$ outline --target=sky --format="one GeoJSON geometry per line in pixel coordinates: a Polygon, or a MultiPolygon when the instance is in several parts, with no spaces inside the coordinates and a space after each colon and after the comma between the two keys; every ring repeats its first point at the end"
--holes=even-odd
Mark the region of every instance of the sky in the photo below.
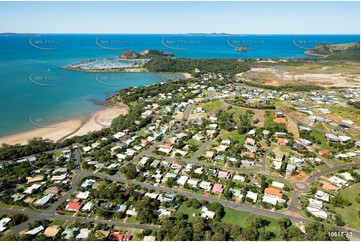
{"type": "Polygon", "coordinates": [[[33,33],[114,33],[125,34],[129,33],[162,34],[191,33],[219,33],[242,34],[360,34],[360,2],[0,2],[0,32],[33,33]]]}

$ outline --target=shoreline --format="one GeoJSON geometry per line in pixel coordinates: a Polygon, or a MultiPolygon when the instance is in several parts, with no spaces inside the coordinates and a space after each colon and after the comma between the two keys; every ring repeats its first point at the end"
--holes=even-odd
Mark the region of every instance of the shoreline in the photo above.
{"type": "MultiPolygon", "coordinates": [[[[38,137],[42,137],[44,139],[49,139],[56,143],[72,137],[84,135],[92,131],[98,131],[104,128],[110,128],[111,120],[121,115],[126,115],[128,112],[128,106],[122,103],[118,103],[116,100],[117,95],[115,94],[105,99],[102,103],[103,108],[90,114],[90,117],[86,118],[75,118],[60,122],[54,125],[39,127],[26,131],[4,136],[0,136],[0,145],[5,143],[9,145],[15,145],[17,144],[24,145],[28,144],[28,140],[38,137]]],[[[186,79],[192,78],[191,73],[178,73],[186,79]]]]}
{"type": "Polygon", "coordinates": [[[5,143],[9,145],[14,145],[19,144],[24,145],[28,143],[28,140],[37,137],[41,137],[44,139],[49,139],[55,142],[61,141],[65,139],[86,134],[91,131],[97,131],[110,126],[111,120],[119,116],[120,115],[124,115],[128,113],[128,106],[122,103],[114,105],[107,105],[102,109],[91,113],[90,117],[84,118],[70,119],[53,125],[37,128],[22,132],[10,135],[0,137],[0,144],[5,143]]]}

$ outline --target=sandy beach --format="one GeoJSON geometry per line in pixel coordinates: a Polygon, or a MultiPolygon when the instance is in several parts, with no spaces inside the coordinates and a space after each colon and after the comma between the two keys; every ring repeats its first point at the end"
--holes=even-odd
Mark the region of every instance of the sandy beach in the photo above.
{"type": "Polygon", "coordinates": [[[189,73],[182,73],[182,74],[186,80],[187,79],[192,78],[192,75],[189,73]]]}
{"type": "Polygon", "coordinates": [[[45,139],[49,139],[56,142],[65,138],[76,136],[83,135],[91,131],[99,130],[110,126],[111,120],[123,114],[128,114],[128,107],[124,104],[117,104],[103,109],[92,114],[89,119],[72,119],[49,126],[38,128],[28,131],[8,136],[0,137],[0,144],[6,143],[12,145],[17,144],[21,144],[23,145],[28,143],[28,140],[37,137],[41,137],[45,139]]]}

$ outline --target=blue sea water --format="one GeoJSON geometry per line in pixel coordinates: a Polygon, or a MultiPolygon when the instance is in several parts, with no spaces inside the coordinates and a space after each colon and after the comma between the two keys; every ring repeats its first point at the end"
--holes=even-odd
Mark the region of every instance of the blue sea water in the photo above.
{"type": "Polygon", "coordinates": [[[171,52],[177,57],[202,58],[303,58],[308,57],[303,53],[306,49],[322,43],[333,44],[340,43],[359,42],[360,35],[304,35],[300,36],[288,35],[219,35],[215,36],[205,35],[100,35],[93,34],[85,35],[72,35],[68,34],[54,35],[0,35],[0,136],[2,136],[37,128],[31,120],[35,118],[50,123],[71,118],[86,117],[102,107],[94,102],[103,100],[120,89],[135,86],[140,86],[164,81],[170,75],[161,75],[150,73],[104,73],[100,74],[80,72],[59,68],[63,66],[93,59],[108,58],[116,57],[125,50],[131,49],[137,52],[147,49],[156,49],[171,52]],[[240,46],[247,46],[250,50],[245,52],[234,50],[240,46]]]}

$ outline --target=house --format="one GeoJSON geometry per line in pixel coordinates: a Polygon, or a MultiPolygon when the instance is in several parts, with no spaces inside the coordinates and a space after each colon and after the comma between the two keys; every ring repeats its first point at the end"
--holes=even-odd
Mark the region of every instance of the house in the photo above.
{"type": "Polygon", "coordinates": [[[171,216],[171,214],[172,212],[166,209],[159,209],[157,213],[158,217],[165,216],[171,216]]]}
{"type": "Polygon", "coordinates": [[[129,209],[126,211],[126,215],[133,216],[137,216],[138,214],[138,212],[136,212],[135,208],[131,208],[133,209],[129,209]]]}
{"type": "Polygon", "coordinates": [[[78,228],[70,228],[68,225],[63,232],[61,233],[65,235],[64,238],[68,240],[74,236],[74,231],[78,231],[78,228]]]}
{"type": "Polygon", "coordinates": [[[89,146],[85,146],[87,147],[83,147],[83,151],[85,152],[89,152],[92,148],[89,146]]]}
{"type": "Polygon", "coordinates": [[[271,186],[276,188],[283,189],[285,185],[285,184],[280,182],[274,181],[272,181],[272,185],[271,186]]]}
{"type": "Polygon", "coordinates": [[[330,154],[330,151],[326,149],[320,149],[318,153],[323,156],[326,155],[330,154]]]}
{"type": "Polygon", "coordinates": [[[13,195],[10,197],[14,199],[13,200],[14,202],[21,201],[25,196],[25,195],[17,193],[13,195]]]}
{"type": "Polygon", "coordinates": [[[286,145],[288,142],[289,141],[285,138],[277,138],[277,144],[281,146],[286,146],[286,145]]]}
{"type": "Polygon", "coordinates": [[[260,178],[254,177],[252,179],[252,185],[257,187],[261,187],[262,183],[262,180],[260,178]]]}
{"type": "Polygon", "coordinates": [[[214,157],[214,153],[210,151],[207,151],[205,155],[205,158],[210,159],[212,159],[214,157]]]}
{"type": "Polygon", "coordinates": [[[92,186],[96,181],[92,179],[88,179],[86,180],[82,183],[81,188],[83,188],[87,189],[91,187],[92,187],[92,186]]]}
{"type": "Polygon", "coordinates": [[[188,179],[187,184],[188,185],[194,188],[196,188],[198,186],[199,180],[195,179],[188,179]]]}
{"type": "Polygon", "coordinates": [[[315,195],[315,198],[318,199],[322,200],[326,202],[329,202],[329,194],[324,192],[320,190],[318,190],[315,195]]]}
{"type": "Polygon", "coordinates": [[[323,185],[322,188],[326,190],[336,192],[340,190],[340,187],[334,185],[326,181],[322,181],[323,185]]]}
{"type": "Polygon", "coordinates": [[[27,183],[29,183],[40,182],[44,180],[44,176],[42,175],[38,175],[34,177],[27,177],[27,183]]]}
{"type": "Polygon", "coordinates": [[[277,205],[278,201],[278,199],[272,196],[265,194],[262,199],[262,202],[268,203],[274,205],[274,206],[277,205]]]}
{"type": "Polygon", "coordinates": [[[243,151],[241,154],[242,157],[245,157],[253,159],[255,158],[255,154],[251,152],[247,151],[243,151]]]}
{"type": "Polygon", "coordinates": [[[82,199],[87,199],[89,197],[90,193],[91,192],[87,191],[85,192],[79,192],[76,196],[77,198],[82,199]]]}
{"type": "Polygon", "coordinates": [[[111,231],[107,237],[107,240],[110,241],[130,241],[131,239],[131,235],[127,234],[124,234],[117,232],[112,231],[112,233],[111,231]]]}
{"type": "Polygon", "coordinates": [[[208,208],[204,207],[202,207],[202,212],[201,217],[208,219],[213,219],[215,216],[215,212],[209,211],[208,208]]]}
{"type": "Polygon", "coordinates": [[[311,146],[312,144],[312,142],[306,139],[299,139],[299,142],[304,145],[307,146],[311,146]]]}
{"type": "Polygon", "coordinates": [[[61,228],[60,226],[52,225],[54,226],[50,226],[45,229],[44,234],[45,236],[50,237],[55,237],[57,235],[61,228]]]}
{"type": "Polygon", "coordinates": [[[144,236],[143,241],[155,241],[156,239],[156,237],[154,236],[144,236]]]}
{"type": "Polygon", "coordinates": [[[2,218],[0,221],[0,232],[2,232],[6,230],[7,228],[8,227],[4,227],[11,221],[11,218],[5,217],[6,218],[2,218]]]}
{"type": "Polygon", "coordinates": [[[233,180],[238,181],[244,182],[245,181],[245,177],[243,176],[238,175],[234,175],[233,178],[233,180]]]}
{"type": "Polygon", "coordinates": [[[46,204],[53,196],[52,194],[48,194],[44,195],[41,199],[37,200],[34,204],[38,206],[42,206],[46,204]]]}
{"type": "Polygon", "coordinates": [[[251,191],[247,191],[246,198],[250,198],[253,202],[254,203],[256,203],[258,196],[258,194],[251,191]]]}
{"type": "Polygon", "coordinates": [[[270,132],[270,131],[267,130],[263,130],[262,133],[264,137],[268,137],[268,136],[270,132]]]}
{"type": "Polygon", "coordinates": [[[274,169],[278,170],[281,169],[282,165],[282,162],[277,161],[273,161],[273,165],[274,169]]]}
{"type": "Polygon", "coordinates": [[[340,187],[342,187],[342,186],[347,184],[347,181],[344,180],[336,176],[333,176],[329,178],[328,181],[340,187]]]}
{"type": "Polygon", "coordinates": [[[327,214],[326,212],[319,209],[308,206],[307,208],[306,208],[308,212],[312,214],[313,216],[318,217],[323,219],[327,219],[327,214]]]}
{"type": "Polygon", "coordinates": [[[267,187],[269,188],[265,188],[264,193],[266,195],[267,195],[277,198],[282,198],[282,191],[279,189],[271,187],[267,187]]]}
{"type": "Polygon", "coordinates": [[[33,229],[32,229],[25,233],[25,234],[30,235],[36,235],[38,234],[45,229],[42,225],[41,225],[37,227],[33,229]]]}
{"type": "Polygon", "coordinates": [[[351,174],[347,172],[344,172],[339,175],[341,176],[348,181],[350,181],[354,180],[351,174]]]}
{"type": "Polygon", "coordinates": [[[188,176],[180,176],[177,181],[178,184],[182,186],[184,186],[186,183],[188,179],[188,176]]]}
{"type": "Polygon", "coordinates": [[[69,211],[72,211],[77,212],[81,209],[82,205],[81,203],[72,201],[71,202],[67,202],[69,203],[67,204],[65,209],[69,211]]]}
{"type": "Polygon", "coordinates": [[[323,202],[316,199],[310,198],[309,201],[309,206],[314,208],[321,209],[323,206],[323,202]]]}
{"type": "Polygon", "coordinates": [[[347,136],[338,136],[340,140],[342,143],[346,143],[350,141],[351,139],[351,137],[347,136]]]}
{"type": "Polygon", "coordinates": [[[222,184],[215,183],[217,184],[214,184],[212,191],[214,193],[218,193],[219,194],[223,193],[223,189],[224,191],[223,186],[222,184]]]}
{"type": "Polygon", "coordinates": [[[24,192],[26,194],[32,194],[34,190],[35,191],[37,190],[43,185],[39,184],[33,184],[33,185],[27,188],[24,192]]]}
{"type": "Polygon", "coordinates": [[[247,137],[245,141],[246,144],[250,144],[250,145],[254,146],[256,142],[254,139],[247,137]]]}
{"type": "Polygon", "coordinates": [[[93,207],[93,202],[90,202],[90,201],[86,203],[81,210],[84,211],[91,211],[93,207]]]}
{"type": "Polygon", "coordinates": [[[78,235],[76,237],[77,240],[87,239],[89,236],[91,232],[92,231],[86,228],[82,228],[84,229],[80,229],[80,231],[78,235]]]}
{"type": "Polygon", "coordinates": [[[286,168],[286,172],[291,173],[296,170],[296,166],[292,164],[287,164],[286,168]]]}
{"type": "Polygon", "coordinates": [[[206,181],[202,181],[199,186],[201,188],[207,192],[208,192],[210,191],[212,187],[211,183],[206,181]]]}
{"type": "Polygon", "coordinates": [[[340,141],[339,137],[335,135],[330,133],[326,133],[325,136],[329,142],[340,142],[340,141]]]}
{"type": "Polygon", "coordinates": [[[218,174],[218,178],[225,179],[229,179],[230,175],[230,173],[225,171],[219,171],[218,174]]]}

